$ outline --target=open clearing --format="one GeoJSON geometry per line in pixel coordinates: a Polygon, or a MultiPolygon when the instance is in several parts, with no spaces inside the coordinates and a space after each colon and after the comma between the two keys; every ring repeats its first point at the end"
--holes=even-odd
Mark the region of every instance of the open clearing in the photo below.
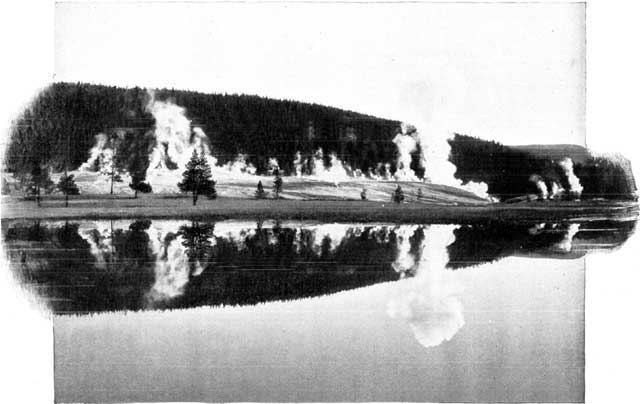
{"type": "Polygon", "coordinates": [[[422,203],[414,202],[398,204],[390,202],[347,200],[302,200],[272,199],[260,200],[222,197],[214,200],[201,197],[196,206],[192,206],[191,197],[150,194],[134,199],[128,196],[86,195],[77,196],[70,200],[69,207],[64,207],[64,201],[60,196],[44,198],[41,208],[34,202],[18,197],[2,197],[2,220],[23,219],[63,219],[174,218],[203,219],[250,219],[259,218],[281,220],[311,220],[327,222],[363,222],[430,223],[472,223],[494,221],[527,221],[531,222],[578,219],[601,219],[635,217],[639,213],[637,204],[630,202],[533,202],[518,204],[481,204],[422,203]]]}

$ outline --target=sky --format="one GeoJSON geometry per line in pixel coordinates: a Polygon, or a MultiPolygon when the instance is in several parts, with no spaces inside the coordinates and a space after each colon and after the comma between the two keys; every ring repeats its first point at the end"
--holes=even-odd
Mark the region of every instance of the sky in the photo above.
{"type": "Polygon", "coordinates": [[[320,103],[415,124],[420,129],[464,133],[510,144],[550,143],[585,143],[585,4],[378,4],[336,3],[312,4],[278,3],[266,4],[146,3],[106,3],[90,5],[72,2],[55,5],[55,81],[88,82],[125,86],[166,87],[223,93],[242,93],[320,103]]]}

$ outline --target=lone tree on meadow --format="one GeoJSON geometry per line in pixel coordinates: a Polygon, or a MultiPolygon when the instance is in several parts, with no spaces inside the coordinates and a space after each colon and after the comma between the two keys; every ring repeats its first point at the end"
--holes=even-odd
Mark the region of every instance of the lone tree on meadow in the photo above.
{"type": "Polygon", "coordinates": [[[360,194],[361,200],[367,200],[367,192],[366,188],[363,188],[360,194]]]}
{"type": "Polygon", "coordinates": [[[27,186],[27,190],[28,194],[35,196],[38,207],[41,205],[41,195],[42,191],[49,193],[54,188],[54,184],[50,177],[49,171],[47,167],[44,167],[37,163],[33,165],[28,181],[27,186]]]}
{"type": "Polygon", "coordinates": [[[102,163],[98,170],[100,174],[109,178],[110,182],[110,194],[113,195],[114,191],[114,182],[123,182],[122,178],[122,174],[124,170],[123,163],[124,165],[123,156],[118,152],[121,146],[122,140],[117,133],[112,133],[107,139],[106,144],[110,153],[104,155],[102,159],[102,163]]]}
{"type": "Polygon", "coordinates": [[[129,186],[134,192],[134,199],[136,199],[139,193],[137,192],[148,193],[152,192],[152,188],[150,184],[146,182],[144,182],[145,178],[145,172],[134,172],[131,176],[131,182],[129,186]]]}
{"type": "Polygon", "coordinates": [[[256,199],[265,199],[266,197],[266,193],[264,189],[263,185],[261,181],[259,181],[257,185],[257,190],[256,188],[255,195],[256,199]]]}
{"type": "Polygon", "coordinates": [[[274,191],[276,199],[280,199],[280,194],[282,191],[283,185],[283,181],[279,174],[279,170],[276,170],[276,174],[274,181],[274,191]]]}
{"type": "Polygon", "coordinates": [[[9,185],[8,181],[4,178],[2,178],[2,187],[1,191],[2,195],[9,195],[11,192],[11,188],[9,185]]]}
{"type": "Polygon", "coordinates": [[[417,192],[417,200],[420,201],[424,199],[424,196],[422,188],[419,188],[417,192]]]}
{"type": "Polygon", "coordinates": [[[392,198],[395,203],[399,204],[403,202],[405,198],[401,187],[398,185],[396,189],[393,194],[393,196],[392,198]]]}
{"type": "Polygon", "coordinates": [[[57,189],[65,195],[65,207],[69,207],[68,206],[69,195],[79,195],[79,190],[75,182],[73,174],[65,174],[60,177],[59,181],[56,186],[57,189]]]}
{"type": "Polygon", "coordinates": [[[212,179],[211,169],[205,158],[204,154],[200,155],[194,150],[191,158],[187,164],[184,172],[183,173],[183,180],[177,185],[182,192],[191,192],[194,206],[196,205],[199,194],[203,194],[213,198],[217,196],[215,188],[215,183],[212,179]]]}

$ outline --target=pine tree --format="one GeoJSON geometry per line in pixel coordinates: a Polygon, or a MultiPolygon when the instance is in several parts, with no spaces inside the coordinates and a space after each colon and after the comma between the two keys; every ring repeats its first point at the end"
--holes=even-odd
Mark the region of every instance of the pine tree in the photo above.
{"type": "Polygon", "coordinates": [[[182,192],[191,192],[194,206],[196,205],[199,194],[204,194],[213,199],[217,197],[217,194],[215,188],[215,183],[212,179],[211,169],[204,155],[198,156],[197,152],[194,150],[191,158],[187,164],[183,176],[183,180],[177,185],[182,192]]]}
{"type": "Polygon", "coordinates": [[[120,139],[116,134],[112,134],[108,139],[108,145],[112,151],[110,155],[105,156],[105,160],[100,170],[100,174],[109,177],[110,181],[110,194],[113,194],[113,190],[114,182],[122,182],[121,174],[123,169],[122,165],[123,163],[122,159],[118,152],[120,145],[120,139]]]}
{"type": "Polygon", "coordinates": [[[259,181],[257,185],[257,188],[255,194],[256,199],[265,199],[266,197],[266,193],[264,189],[263,185],[261,181],[259,181]]]}
{"type": "Polygon", "coordinates": [[[41,203],[41,195],[42,191],[49,193],[53,189],[54,185],[53,181],[51,180],[48,168],[36,163],[33,166],[31,171],[27,188],[27,192],[32,195],[35,195],[37,204],[39,207],[41,203]]]}
{"type": "Polygon", "coordinates": [[[69,195],[79,195],[79,190],[75,182],[73,173],[69,175],[64,173],[60,178],[58,184],[57,182],[56,188],[65,195],[65,207],[69,207],[68,206],[69,195]]]}
{"type": "Polygon", "coordinates": [[[403,202],[404,200],[404,194],[399,184],[393,194],[393,200],[394,202],[399,204],[403,202]]]}
{"type": "Polygon", "coordinates": [[[8,195],[11,193],[11,189],[8,182],[5,178],[2,178],[2,195],[8,195]]]}
{"type": "Polygon", "coordinates": [[[276,199],[280,199],[280,193],[282,192],[283,182],[282,178],[280,176],[278,171],[276,171],[276,175],[274,181],[274,191],[276,199]]]}
{"type": "Polygon", "coordinates": [[[150,184],[144,181],[145,177],[145,172],[133,172],[131,178],[131,182],[129,186],[134,192],[134,199],[136,199],[138,195],[138,192],[147,193],[152,192],[152,188],[150,184]]]}

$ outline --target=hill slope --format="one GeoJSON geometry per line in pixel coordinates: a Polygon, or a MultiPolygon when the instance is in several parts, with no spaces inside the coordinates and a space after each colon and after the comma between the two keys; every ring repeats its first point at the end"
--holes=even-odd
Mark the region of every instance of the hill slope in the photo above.
{"type": "MultiPolygon", "coordinates": [[[[375,167],[378,162],[395,162],[395,145],[390,141],[400,129],[400,122],[330,107],[287,100],[278,100],[248,95],[209,94],[171,89],[155,90],[153,95],[156,100],[169,100],[184,108],[192,126],[201,128],[209,139],[213,155],[223,164],[232,160],[240,153],[245,154],[249,163],[253,164],[259,173],[267,171],[269,157],[277,158],[281,168],[287,173],[291,172],[295,153],[299,151],[306,156],[312,155],[317,148],[325,150],[325,162],[329,162],[329,152],[335,152],[340,159],[355,168],[375,167]]],[[[13,123],[5,164],[7,170],[15,172],[23,171],[34,162],[47,164],[57,170],[65,166],[68,152],[70,169],[78,168],[86,160],[98,134],[118,131],[133,139],[144,139],[146,134],[153,130],[155,121],[147,106],[152,95],[143,88],[127,88],[77,83],[56,83],[43,90],[13,123]]],[[[414,167],[419,170],[417,153],[414,159],[414,167]]]]}
{"type": "Polygon", "coordinates": [[[506,146],[494,141],[488,141],[457,133],[449,142],[451,146],[450,161],[458,168],[454,176],[463,181],[481,181],[487,183],[489,194],[504,200],[520,195],[540,193],[540,185],[536,180],[541,180],[549,193],[555,187],[570,191],[577,186],[571,183],[567,170],[575,174],[582,190],[576,193],[583,198],[635,199],[637,188],[629,160],[620,155],[597,155],[580,145],[547,145],[506,146]],[[562,166],[567,159],[571,160],[569,166],[562,166]]]}

